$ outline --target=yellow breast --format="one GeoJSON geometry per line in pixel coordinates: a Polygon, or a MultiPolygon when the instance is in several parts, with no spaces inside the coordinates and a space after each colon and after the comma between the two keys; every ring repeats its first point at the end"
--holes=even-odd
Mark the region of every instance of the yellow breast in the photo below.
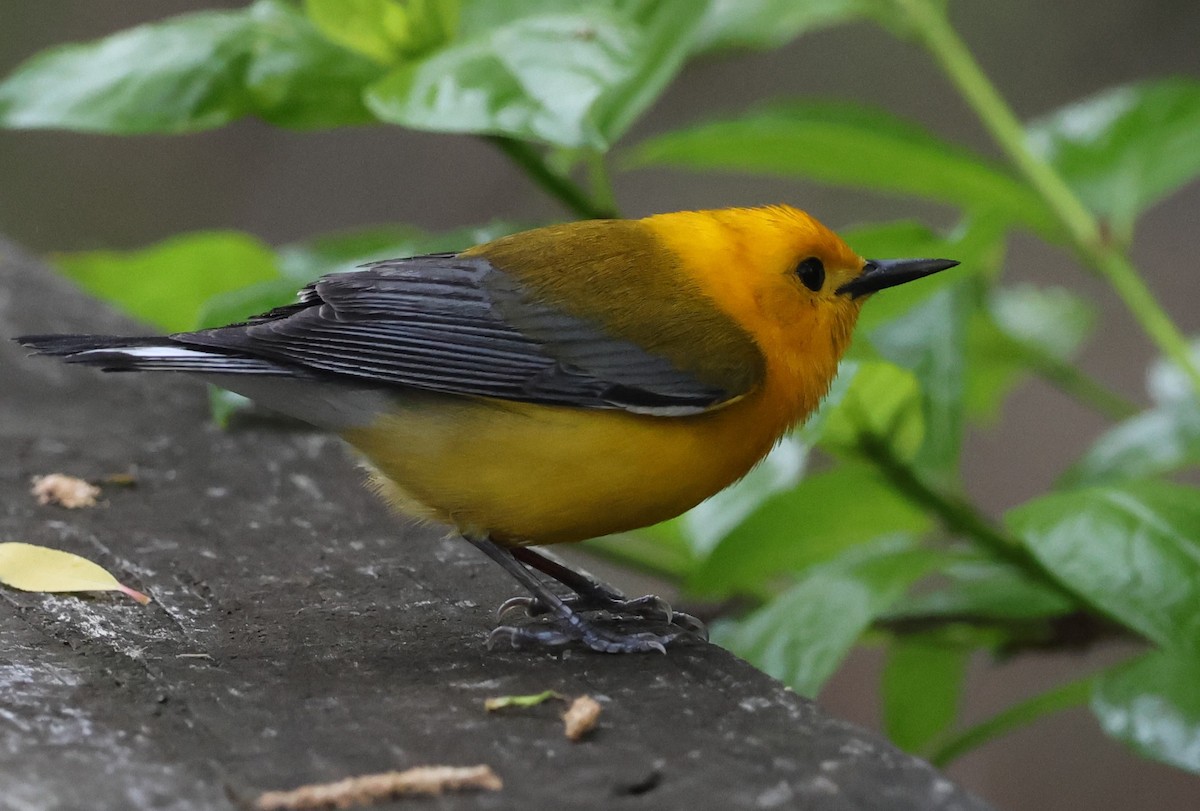
{"type": "Polygon", "coordinates": [[[757,392],[719,411],[688,417],[658,417],[614,411],[593,411],[441,395],[398,397],[395,408],[368,427],[350,431],[344,436],[364,453],[375,468],[380,491],[399,511],[453,526],[463,532],[486,533],[502,543],[535,544],[575,541],[649,525],[678,515],[742,476],[769,451],[786,426],[767,398],[757,392]]]}

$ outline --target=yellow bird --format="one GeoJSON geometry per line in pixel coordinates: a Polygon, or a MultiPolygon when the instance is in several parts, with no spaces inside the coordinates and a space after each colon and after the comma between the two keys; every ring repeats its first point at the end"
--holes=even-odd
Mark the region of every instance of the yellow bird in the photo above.
{"type": "Polygon", "coordinates": [[[638,220],[584,221],[526,231],[455,253],[374,262],[358,272],[326,275],[301,291],[297,302],[229,326],[153,338],[66,335],[26,336],[17,340],[41,353],[110,370],[191,372],[270,407],[340,434],[367,458],[379,493],[402,513],[453,527],[526,586],[533,596],[508,601],[541,618],[530,625],[497,627],[490,640],[561,645],[576,641],[600,652],[662,651],[672,640],[703,627],[650,595],[635,600],[531,547],[631,530],[675,517],[745,475],[788,430],[810,415],[830,387],[863,303],[871,294],[957,265],[945,259],[863,260],[830,229],[795,207],[771,207],[667,213],[638,220]],[[574,592],[561,597],[537,572],[574,592]]]}

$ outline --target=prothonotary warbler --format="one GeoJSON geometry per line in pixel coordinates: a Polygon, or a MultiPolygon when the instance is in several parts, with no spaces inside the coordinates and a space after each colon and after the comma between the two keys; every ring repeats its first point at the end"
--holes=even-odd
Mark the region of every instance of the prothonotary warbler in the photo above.
{"type": "Polygon", "coordinates": [[[661,651],[672,641],[703,626],[651,596],[633,600],[534,547],[631,530],[676,516],[745,475],[784,434],[813,411],[829,388],[863,303],[873,293],[955,266],[946,259],[863,260],[830,229],[795,207],[768,207],[670,213],[641,219],[584,221],[526,231],[458,252],[375,262],[358,271],[324,276],[301,291],[296,302],[229,326],[152,338],[42,334],[17,339],[38,352],[112,371],[177,371],[196,375],[340,435],[367,457],[378,492],[401,513],[450,526],[521,581],[533,596],[509,600],[539,619],[493,631],[490,640],[559,646],[574,641],[601,652],[661,651]],[[550,584],[555,580],[573,593],[562,597],[550,584]]]}

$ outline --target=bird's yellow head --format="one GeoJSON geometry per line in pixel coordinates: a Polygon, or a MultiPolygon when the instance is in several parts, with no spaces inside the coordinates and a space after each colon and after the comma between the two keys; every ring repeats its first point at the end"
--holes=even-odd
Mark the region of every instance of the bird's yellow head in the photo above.
{"type": "Polygon", "coordinates": [[[756,339],[779,376],[804,383],[796,389],[824,393],[847,346],[863,302],[874,292],[952,267],[957,262],[941,259],[865,260],[853,251],[840,237],[804,211],[781,205],[765,207],[683,212],[659,215],[642,220],[680,259],[694,282],[756,339]]]}
{"type": "Polygon", "coordinates": [[[682,264],[703,290],[758,336],[775,324],[798,338],[797,333],[818,332],[841,338],[847,337],[866,298],[879,290],[920,278],[958,264],[948,259],[866,260],[856,254],[838,235],[805,212],[786,205],[765,207],[679,212],[654,216],[643,220],[682,260],[682,264]]]}

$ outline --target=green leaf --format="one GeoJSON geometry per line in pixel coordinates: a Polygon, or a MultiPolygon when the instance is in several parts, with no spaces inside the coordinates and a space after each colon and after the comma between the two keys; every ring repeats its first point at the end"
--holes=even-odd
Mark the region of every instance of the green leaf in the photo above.
{"type": "Polygon", "coordinates": [[[194,13],[139,26],[91,43],[62,46],[33,57],[0,84],[0,125],[15,128],[55,128],[120,134],[189,132],[217,127],[248,114],[256,114],[273,123],[286,126],[309,127],[364,123],[373,119],[362,102],[362,89],[382,73],[376,64],[321,37],[304,16],[282,0],[260,0],[247,8],[231,11],[194,13]]]}
{"type": "Polygon", "coordinates": [[[915,196],[987,212],[1030,226],[1044,233],[1056,232],[1053,217],[1037,194],[1001,167],[882,110],[850,103],[793,102],[772,104],[735,118],[715,121],[659,136],[636,147],[630,157],[631,164],[734,171],[807,179],[915,196]]]}
{"type": "Polygon", "coordinates": [[[1108,734],[1128,744],[1141,755],[1196,773],[1200,773],[1200,684],[1200,657],[1176,652],[1154,652],[1101,674],[1095,685],[1091,701],[1093,711],[1108,734]]]}
{"type": "Polygon", "coordinates": [[[63,254],[54,257],[54,263],[59,269],[89,292],[112,303],[129,314],[169,332],[181,331],[193,328],[205,303],[218,294],[277,278],[278,274],[274,253],[266,246],[248,235],[236,232],[198,232],[174,237],[143,249],[131,251],[103,251],[63,254]]]}
{"type": "Polygon", "coordinates": [[[1145,481],[1048,495],[1025,504],[1007,514],[1006,520],[1037,558],[1065,584],[1097,608],[1148,639],[1162,646],[1200,649],[1200,503],[1200,490],[1163,482],[1145,481]]]}
{"type": "Polygon", "coordinates": [[[963,401],[967,365],[966,350],[967,326],[972,306],[971,292],[960,282],[939,290],[911,310],[870,332],[869,339],[881,356],[913,372],[920,384],[922,413],[925,426],[937,426],[937,430],[926,431],[914,464],[950,478],[957,470],[964,426],[963,401]]]}
{"type": "Polygon", "coordinates": [[[1059,287],[1037,287],[1026,283],[997,289],[993,292],[988,303],[989,312],[1001,330],[1014,339],[1036,347],[1050,356],[1062,360],[1068,359],[1079,347],[1091,332],[1096,319],[1096,308],[1085,298],[1067,289],[1059,287]]]}
{"type": "Polygon", "coordinates": [[[703,502],[673,521],[698,558],[706,558],[724,537],[773,495],[793,488],[804,474],[809,447],[794,436],[787,436],[782,439],[761,463],[756,466],[742,479],[703,502]]]}
{"type": "Polygon", "coordinates": [[[902,619],[908,617],[952,617],[1013,620],[1036,619],[1064,614],[1076,610],[1078,606],[1059,592],[1030,579],[1027,574],[1010,564],[973,555],[969,558],[947,557],[939,568],[940,582],[938,588],[902,598],[888,613],[889,618],[902,619]]]}
{"type": "Polygon", "coordinates": [[[252,25],[244,10],[199,12],[129,29],[92,43],[60,46],[40,53],[23,64],[0,85],[0,125],[12,128],[53,128],[126,134],[154,132],[187,132],[220,126],[245,114],[250,106],[240,79],[252,37],[252,25]]]}
{"type": "Polygon", "coordinates": [[[865,0],[731,0],[710,0],[693,49],[697,53],[739,48],[766,49],[778,47],[805,33],[856,20],[867,15],[879,5],[865,0]]]}
{"type": "Polygon", "coordinates": [[[1109,218],[1118,235],[1127,237],[1140,212],[1200,175],[1200,80],[1174,77],[1115,87],[1060,110],[1028,126],[1028,144],[1034,152],[1051,163],[1096,214],[1109,218]]]}
{"type": "Polygon", "coordinates": [[[254,39],[249,51],[249,60],[242,80],[250,97],[251,111],[274,125],[299,128],[318,128],[371,123],[377,121],[364,104],[363,95],[366,86],[381,76],[383,69],[372,60],[330,42],[296,9],[281,0],[260,0],[247,9],[253,27],[254,39]]]}
{"type": "MultiPolygon", "coordinates": [[[[1186,375],[1172,362],[1160,358],[1151,369],[1147,388],[1155,403],[1154,407],[1119,424],[1101,436],[1078,462],[1064,475],[1061,486],[1072,487],[1143,478],[1169,473],[1190,466],[1200,465],[1200,403],[1186,375]]],[[[1200,340],[1192,346],[1192,356],[1200,360],[1200,340]]]]}
{"type": "Polygon", "coordinates": [[[839,375],[824,403],[803,428],[801,437],[815,437],[824,449],[852,457],[859,455],[860,437],[866,434],[882,437],[888,441],[898,457],[908,460],[914,458],[921,446],[925,434],[920,387],[914,375],[907,370],[887,362],[873,361],[857,362],[843,362],[839,375]]]}
{"type": "Polygon", "coordinates": [[[699,19],[691,0],[659,2],[598,3],[569,11],[523,16],[455,42],[421,61],[400,66],[369,89],[366,102],[381,119],[413,128],[438,131],[500,135],[561,146],[606,149],[661,92],[682,65],[699,19]]]}
{"type": "Polygon", "coordinates": [[[1066,473],[1060,483],[1061,487],[1075,487],[1145,478],[1171,472],[1189,466],[1200,465],[1200,408],[1175,407],[1152,409],[1126,420],[1103,434],[1089,449],[1082,459],[1066,473]]]}
{"type": "Polygon", "coordinates": [[[890,538],[865,547],[854,548],[838,558],[810,569],[794,586],[740,622],[719,624],[713,628],[714,640],[807,697],[815,696],[863,631],[882,612],[933,566],[937,554],[916,547],[912,541],[904,538],[890,538]]]}
{"type": "MultiPolygon", "coordinates": [[[[1146,388],[1152,399],[1160,407],[1193,406],[1200,404],[1200,400],[1189,375],[1182,370],[1175,362],[1167,358],[1160,358],[1151,366],[1147,376],[1146,388]]],[[[1192,340],[1189,350],[1193,363],[1200,362],[1200,337],[1192,340]]]]}
{"type": "Polygon", "coordinates": [[[305,0],[305,12],[322,33],[334,42],[367,56],[380,63],[389,64],[401,58],[418,56],[449,41],[456,33],[459,9],[458,0],[410,0],[406,4],[393,0],[305,0]]]}
{"type": "Polygon", "coordinates": [[[1092,331],[1096,316],[1095,309],[1086,299],[1064,288],[1016,285],[992,290],[983,308],[972,313],[967,335],[968,374],[965,400],[969,413],[984,416],[994,415],[1005,395],[1026,374],[1036,370],[1054,379],[1092,331]]]}
{"type": "Polygon", "coordinates": [[[931,526],[930,516],[890,488],[871,467],[861,464],[844,464],[830,471],[808,476],[791,490],[774,494],[722,538],[688,583],[689,589],[706,596],[725,596],[738,593],[768,594],[780,579],[884,535],[898,532],[921,533],[931,526]]]}
{"type": "Polygon", "coordinates": [[[916,753],[925,750],[951,727],[957,718],[966,666],[970,653],[970,648],[949,644],[934,634],[899,638],[890,645],[882,680],[884,729],[890,740],[904,750],[916,753]]]}

